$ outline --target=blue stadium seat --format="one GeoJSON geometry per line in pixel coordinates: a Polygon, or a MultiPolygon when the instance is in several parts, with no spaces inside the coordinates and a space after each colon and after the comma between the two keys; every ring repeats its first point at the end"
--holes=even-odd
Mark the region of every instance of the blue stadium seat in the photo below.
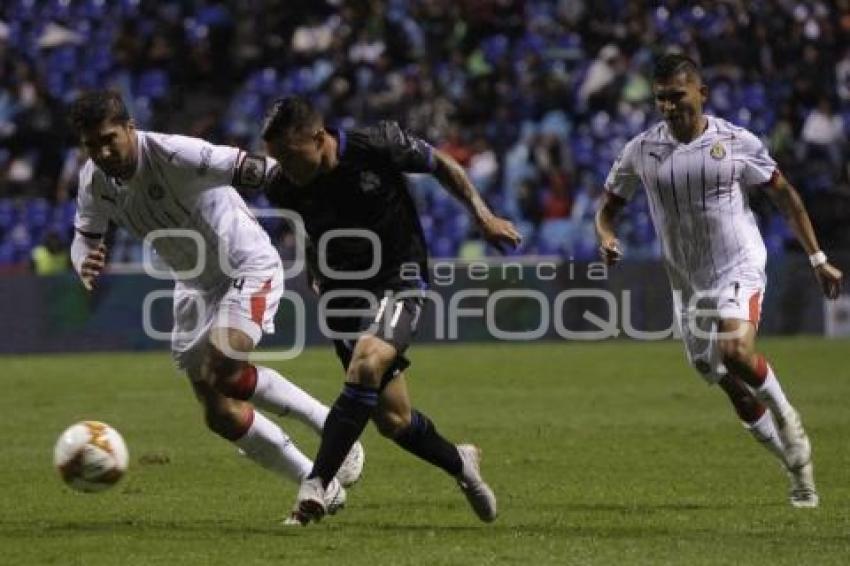
{"type": "Polygon", "coordinates": [[[5,265],[11,265],[16,263],[17,253],[14,245],[10,242],[2,241],[4,242],[0,242],[0,266],[5,265]]]}
{"type": "Polygon", "coordinates": [[[19,216],[18,210],[13,199],[4,198],[0,200],[0,234],[6,233],[12,227],[17,223],[19,216]]]}
{"type": "Polygon", "coordinates": [[[455,241],[449,237],[441,236],[432,242],[431,249],[431,255],[436,258],[446,258],[455,257],[458,247],[455,241]]]}
{"type": "Polygon", "coordinates": [[[271,67],[267,67],[256,72],[248,79],[248,89],[253,92],[268,96],[275,95],[278,91],[278,84],[280,80],[277,70],[271,67]]]}
{"type": "Polygon", "coordinates": [[[74,73],[78,68],[77,53],[76,47],[72,46],[62,46],[53,48],[47,58],[48,72],[74,73]]]}
{"type": "Polygon", "coordinates": [[[52,210],[51,206],[46,199],[39,198],[27,201],[24,210],[24,220],[27,226],[37,228],[43,228],[48,222],[50,218],[52,210]]]}
{"type": "Polygon", "coordinates": [[[592,166],[595,162],[594,142],[590,136],[580,134],[572,137],[571,140],[571,147],[574,159],[577,165],[585,167],[592,166]]]}
{"type": "Polygon", "coordinates": [[[545,220],[540,227],[539,239],[541,250],[545,250],[545,254],[561,254],[565,251],[571,251],[573,246],[573,236],[575,231],[575,227],[572,221],[568,219],[545,220]]]}
{"type": "Polygon", "coordinates": [[[169,79],[167,73],[161,69],[151,69],[141,74],[138,79],[135,90],[135,94],[139,97],[144,97],[156,100],[164,97],[168,94],[169,86],[169,79]]]}
{"type": "Polygon", "coordinates": [[[500,34],[491,36],[483,40],[480,45],[486,60],[491,64],[497,64],[508,52],[510,47],[508,38],[505,36],[500,34]]]}

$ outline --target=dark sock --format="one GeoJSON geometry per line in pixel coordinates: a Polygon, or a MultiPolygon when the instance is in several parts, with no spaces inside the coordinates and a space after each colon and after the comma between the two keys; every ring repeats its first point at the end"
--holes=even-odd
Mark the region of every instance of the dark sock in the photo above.
{"type": "Polygon", "coordinates": [[[394,439],[397,444],[409,452],[455,476],[461,473],[462,467],[462,462],[456,446],[448,441],[439,434],[431,420],[426,416],[413,408],[410,426],[394,439]]]}
{"type": "Polygon", "coordinates": [[[362,433],[372,414],[378,399],[377,389],[346,383],[341,393],[333,405],[324,424],[320,445],[312,470],[307,478],[320,477],[325,487],[330,483],[352,447],[362,433]]]}

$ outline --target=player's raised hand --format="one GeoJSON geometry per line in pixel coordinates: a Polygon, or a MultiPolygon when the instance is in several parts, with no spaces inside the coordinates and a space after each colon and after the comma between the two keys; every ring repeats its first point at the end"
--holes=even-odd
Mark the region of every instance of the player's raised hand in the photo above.
{"type": "Polygon", "coordinates": [[[512,222],[508,221],[491,214],[483,218],[479,222],[479,226],[486,241],[495,247],[502,253],[506,252],[505,243],[515,248],[521,243],[522,237],[512,222]]]}
{"type": "Polygon", "coordinates": [[[94,282],[105,267],[107,248],[105,244],[101,243],[97,248],[89,252],[81,265],[80,274],[81,280],[86,290],[91,291],[94,287],[94,282]]]}
{"type": "Polygon", "coordinates": [[[841,292],[843,280],[843,273],[829,263],[824,263],[815,268],[815,273],[824,293],[827,298],[833,300],[837,298],[841,292]]]}
{"type": "Polygon", "coordinates": [[[603,241],[600,246],[599,251],[601,259],[608,265],[613,265],[619,262],[623,256],[619,241],[615,238],[610,238],[603,241]]]}

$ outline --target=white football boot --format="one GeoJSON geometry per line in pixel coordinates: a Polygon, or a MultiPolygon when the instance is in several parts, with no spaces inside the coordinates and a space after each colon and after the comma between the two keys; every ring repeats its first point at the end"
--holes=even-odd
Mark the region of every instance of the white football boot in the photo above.
{"type": "Polygon", "coordinates": [[[475,445],[457,445],[458,451],[463,464],[462,471],[457,477],[457,483],[478,517],[483,521],[488,522],[494,521],[497,515],[497,506],[495,494],[482,478],[480,470],[480,450],[475,445]]]}
{"type": "Polygon", "coordinates": [[[346,491],[335,477],[326,488],[322,487],[321,478],[317,478],[304,479],[301,483],[294,508],[289,517],[284,521],[284,525],[306,525],[312,521],[319,522],[326,514],[334,515],[345,506],[346,498],[346,491]]]}
{"type": "Polygon", "coordinates": [[[791,505],[798,508],[813,508],[818,506],[819,500],[814,480],[811,443],[804,429],[798,412],[791,408],[776,419],[777,429],[784,448],[784,460],[791,484],[789,499],[791,505]]]}
{"type": "Polygon", "coordinates": [[[337,472],[336,477],[344,488],[350,487],[360,479],[365,461],[365,452],[360,442],[355,442],[342,464],[337,472]]]}

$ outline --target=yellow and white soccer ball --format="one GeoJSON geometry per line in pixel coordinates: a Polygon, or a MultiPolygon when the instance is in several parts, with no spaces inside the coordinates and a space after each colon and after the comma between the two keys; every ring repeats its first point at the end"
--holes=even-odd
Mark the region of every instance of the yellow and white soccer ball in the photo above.
{"type": "Polygon", "coordinates": [[[95,421],[82,421],[67,428],[60,436],[54,448],[54,464],[66,484],[76,490],[84,492],[97,492],[105,490],[116,484],[123,476],[127,469],[129,457],[126,445],[120,434],[113,428],[103,422],[95,421]]]}

